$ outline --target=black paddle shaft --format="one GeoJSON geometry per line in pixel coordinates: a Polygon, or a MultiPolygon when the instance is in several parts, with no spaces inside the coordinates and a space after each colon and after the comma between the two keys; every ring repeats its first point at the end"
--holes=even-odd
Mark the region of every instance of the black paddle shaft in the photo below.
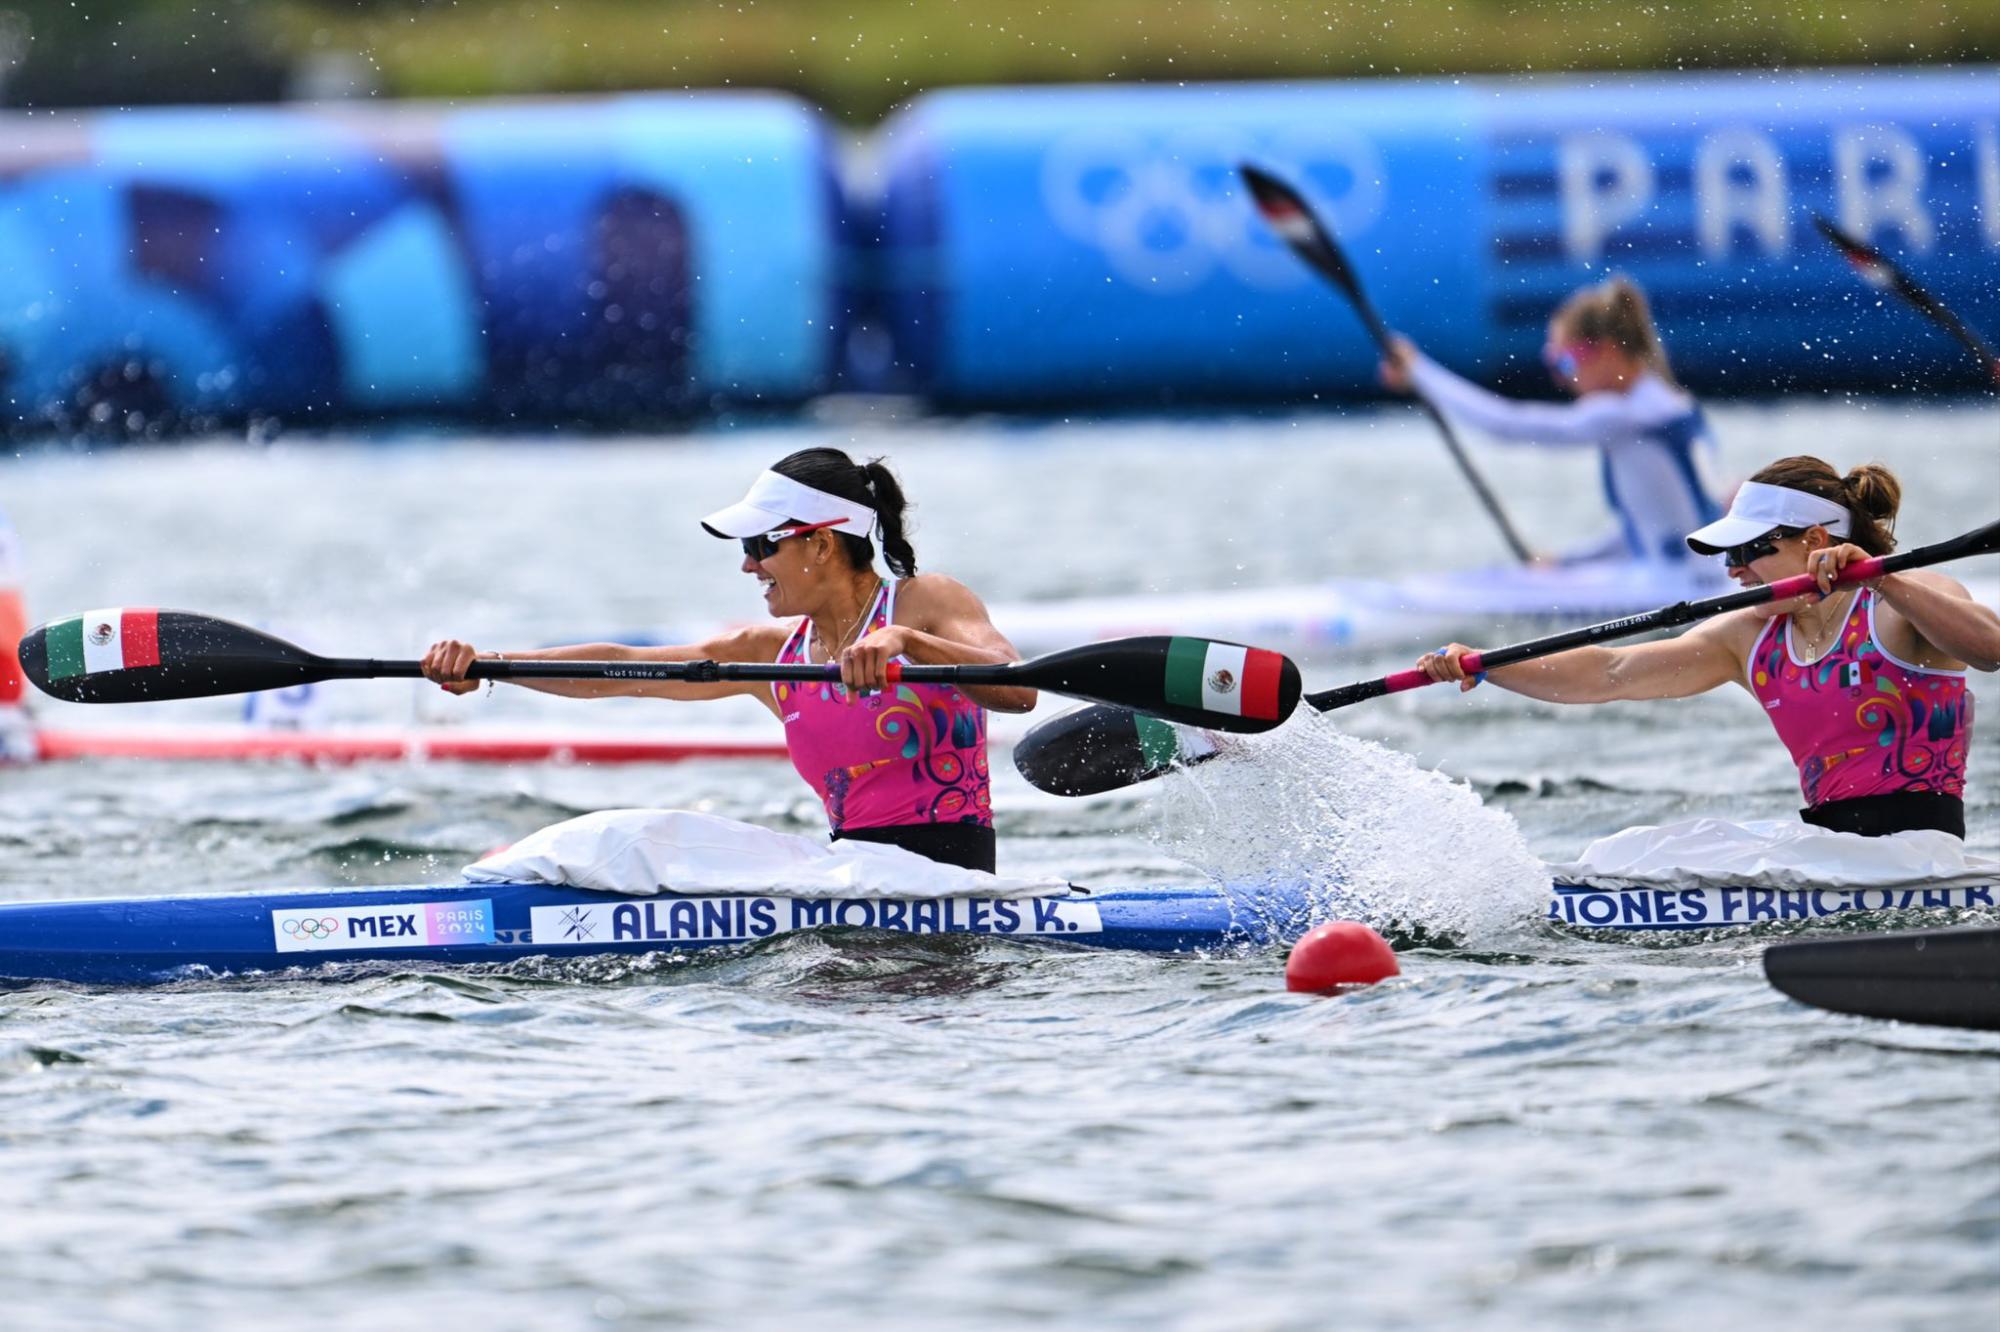
{"type": "MultiPolygon", "coordinates": [[[[1392,335],[1330,230],[1293,187],[1254,165],[1244,164],[1238,168],[1261,216],[1306,263],[1324,276],[1343,293],[1385,358],[1393,352],[1392,335]]],[[[1454,461],[1516,558],[1525,565],[1533,555],[1482,473],[1475,467],[1444,414],[1421,392],[1412,394],[1437,429],[1454,461]]]]}
{"type": "MultiPolygon", "coordinates": [[[[1548,656],[1579,647],[1626,638],[1652,630],[1677,627],[1743,608],[1785,600],[1817,591],[1812,575],[1801,575],[1693,602],[1683,601],[1645,613],[1571,630],[1465,657],[1468,675],[1548,656]]],[[[1853,564],[1841,571],[1836,583],[1852,583],[1971,556],[2000,552],[2000,520],[1945,541],[1853,564]]],[[[1420,672],[1413,670],[1306,695],[1302,701],[1318,711],[1328,711],[1432,682],[1420,672]]]]}
{"type": "MultiPolygon", "coordinates": [[[[190,611],[120,608],[67,617],[36,628],[20,641],[23,672],[44,692],[67,701],[99,704],[166,700],[254,692],[338,679],[418,677],[423,673],[418,661],[323,657],[245,625],[190,611]]],[[[1266,731],[1282,723],[1296,707],[1302,688],[1297,665],[1281,654],[1203,639],[1154,635],[1096,643],[1014,663],[892,666],[891,682],[1033,688],[1101,704],[1136,709],[1166,720],[1245,734],[1266,731]]],[[[706,683],[838,680],[838,666],[747,662],[477,658],[470,666],[468,679],[561,679],[706,683]]]]}
{"type": "Polygon", "coordinates": [[[1955,313],[1874,247],[1848,233],[1823,216],[1814,215],[1814,224],[1821,234],[1870,284],[1886,283],[1901,299],[1942,328],[1973,355],[1996,383],[2000,383],[2000,357],[1955,313]]]}

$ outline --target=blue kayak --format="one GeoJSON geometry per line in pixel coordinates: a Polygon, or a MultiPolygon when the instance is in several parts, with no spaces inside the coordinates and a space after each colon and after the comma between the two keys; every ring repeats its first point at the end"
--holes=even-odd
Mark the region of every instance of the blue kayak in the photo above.
{"type": "Polygon", "coordinates": [[[795,931],[828,928],[874,929],[916,935],[974,935],[1154,952],[1182,952],[1266,941],[1267,929],[1243,901],[1206,887],[1133,889],[1042,898],[819,899],[750,895],[623,897],[588,890],[521,884],[461,884],[0,904],[0,979],[130,984],[165,981],[194,974],[260,972],[368,961],[431,965],[505,962],[535,956],[650,953],[753,943],[795,931]]]}
{"type": "MultiPolygon", "coordinates": [[[[453,884],[0,904],[0,980],[144,984],[203,974],[268,972],[358,962],[445,965],[506,962],[524,958],[675,951],[751,943],[802,930],[852,927],[915,935],[974,935],[1097,948],[1172,953],[1261,945],[1293,938],[1315,922],[1304,894],[1282,889],[1234,890],[1202,885],[1139,887],[1044,898],[811,899],[774,895],[620,897],[582,889],[520,884],[453,884]]],[[[1545,915],[1554,924],[1594,931],[1685,931],[1814,921],[1856,913],[1991,910],[2000,902],[2000,884],[1865,890],[1734,888],[1610,890],[1556,882],[1545,915]]]]}

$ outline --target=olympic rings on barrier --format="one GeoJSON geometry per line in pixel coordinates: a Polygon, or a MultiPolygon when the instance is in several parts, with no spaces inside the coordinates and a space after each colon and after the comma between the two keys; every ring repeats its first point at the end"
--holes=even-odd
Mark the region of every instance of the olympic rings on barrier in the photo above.
{"type": "Polygon", "coordinates": [[[1246,286],[1284,291],[1315,279],[1257,217],[1238,179],[1237,165],[1248,160],[1268,166],[1300,184],[1344,239],[1363,233],[1380,218],[1385,200],[1383,163],[1372,141],[1339,128],[1268,133],[1220,129],[1157,133],[1112,129],[1081,130],[1056,140],[1042,156],[1041,197],[1049,218],[1068,237],[1102,251],[1114,272],[1132,286],[1160,295],[1180,294],[1200,285],[1220,266],[1246,286]]]}
{"type": "Polygon", "coordinates": [[[301,939],[317,939],[330,937],[339,932],[340,921],[333,917],[312,918],[307,917],[285,919],[282,923],[283,930],[288,934],[301,939]]]}

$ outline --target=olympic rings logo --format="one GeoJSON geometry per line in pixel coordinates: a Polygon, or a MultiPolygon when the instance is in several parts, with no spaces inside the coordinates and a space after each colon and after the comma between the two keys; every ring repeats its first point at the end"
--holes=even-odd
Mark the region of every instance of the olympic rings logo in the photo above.
{"type": "Polygon", "coordinates": [[[1245,160],[1267,164],[1303,189],[1341,237],[1354,237],[1380,220],[1385,200],[1384,169],[1379,152],[1367,138],[1336,127],[1268,134],[1222,128],[1177,130],[1161,134],[1111,129],[1082,130],[1057,140],[1042,158],[1041,189],[1046,212],[1063,234],[1103,252],[1115,274],[1139,289],[1167,296],[1199,287],[1219,266],[1245,285],[1270,291],[1296,288],[1312,280],[1307,270],[1256,216],[1236,173],[1245,160]]]}
{"type": "Polygon", "coordinates": [[[312,918],[302,917],[285,919],[281,926],[285,933],[299,939],[320,939],[330,937],[338,933],[340,928],[340,921],[333,917],[312,918]]]}

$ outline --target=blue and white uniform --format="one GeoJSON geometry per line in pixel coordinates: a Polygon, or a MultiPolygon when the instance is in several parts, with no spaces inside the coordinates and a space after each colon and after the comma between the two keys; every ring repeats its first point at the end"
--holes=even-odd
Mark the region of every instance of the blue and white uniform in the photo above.
{"type": "Polygon", "coordinates": [[[1565,553],[1564,560],[1630,559],[1681,562],[1692,558],[1684,535],[1717,519],[1723,511],[1712,476],[1717,450],[1702,410],[1691,396],[1650,371],[1643,372],[1625,392],[1594,392],[1565,403],[1514,400],[1492,393],[1418,354],[1412,365],[1412,382],[1439,410],[1468,422],[1500,440],[1558,448],[1590,447],[1600,450],[1602,480],[1608,504],[1620,521],[1618,529],[1585,548],[1565,553]]]}

